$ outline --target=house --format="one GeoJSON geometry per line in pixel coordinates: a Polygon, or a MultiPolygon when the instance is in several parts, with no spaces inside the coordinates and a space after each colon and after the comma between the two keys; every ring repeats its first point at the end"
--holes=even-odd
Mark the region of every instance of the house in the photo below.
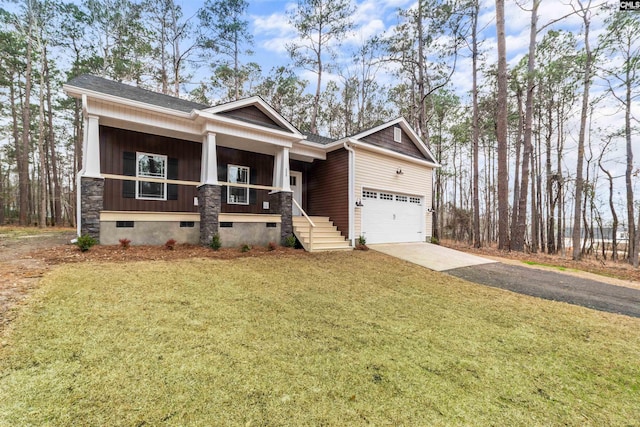
{"type": "Polygon", "coordinates": [[[179,242],[209,244],[216,233],[225,247],[243,244],[265,245],[295,234],[307,250],[350,248],[361,235],[370,243],[426,241],[431,237],[432,171],[438,166],[429,150],[404,119],[400,118],[352,136],[337,140],[302,133],[258,96],[211,107],[89,75],[83,75],[70,80],[63,88],[67,94],[81,100],[84,120],[83,166],[78,175],[78,234],[90,234],[104,244],[117,244],[120,238],[128,238],[135,244],[162,244],[171,238],[179,242]]]}

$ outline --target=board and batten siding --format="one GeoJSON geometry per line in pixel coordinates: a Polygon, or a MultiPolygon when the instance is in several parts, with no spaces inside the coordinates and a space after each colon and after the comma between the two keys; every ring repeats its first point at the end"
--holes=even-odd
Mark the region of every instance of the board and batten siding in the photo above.
{"type": "Polygon", "coordinates": [[[432,161],[432,159],[428,159],[413,142],[407,133],[399,126],[390,126],[370,135],[361,138],[362,141],[375,146],[397,152],[420,159],[432,161]],[[401,141],[399,142],[394,141],[394,130],[399,128],[401,135],[401,141]]]}
{"type": "Polygon", "coordinates": [[[349,223],[348,165],[348,152],[343,148],[327,153],[326,161],[315,161],[309,169],[306,191],[307,211],[309,215],[329,217],[344,237],[348,237],[349,223]]]}
{"type": "MultiPolygon", "coordinates": [[[[200,182],[201,144],[172,138],[104,126],[100,126],[100,134],[101,172],[107,174],[124,175],[123,152],[142,152],[162,155],[178,159],[178,180],[200,182]]],[[[194,199],[197,195],[196,186],[178,185],[178,200],[141,200],[133,198],[123,198],[123,180],[106,179],[105,184],[103,206],[106,211],[144,211],[167,212],[197,212],[198,208],[194,204],[194,199]]]]}
{"type": "MultiPolygon", "coordinates": [[[[218,146],[216,152],[217,153],[218,179],[221,183],[228,181],[228,166],[232,165],[248,167],[250,171],[250,184],[267,186],[271,186],[273,182],[273,171],[274,157],[269,155],[224,147],[218,146]]],[[[249,204],[245,205],[227,203],[227,186],[222,186],[221,191],[221,212],[229,213],[265,214],[269,213],[269,209],[263,207],[263,203],[270,201],[269,190],[249,189],[249,204]]]]}
{"type": "MultiPolygon", "coordinates": [[[[426,211],[432,206],[432,183],[433,169],[410,161],[397,159],[361,149],[355,149],[355,199],[361,199],[363,189],[370,189],[418,196],[423,198],[423,206],[425,217],[425,225],[424,234],[429,241],[432,234],[432,213],[426,211]],[[396,174],[397,169],[402,169],[402,174],[396,174]]],[[[361,236],[361,209],[356,207],[355,212],[355,236],[361,236]]]]}
{"type": "Polygon", "coordinates": [[[289,132],[289,130],[277,123],[263,112],[257,107],[253,105],[245,107],[234,110],[221,112],[217,115],[225,116],[242,120],[246,120],[250,122],[266,124],[270,127],[277,128],[289,132]]]}

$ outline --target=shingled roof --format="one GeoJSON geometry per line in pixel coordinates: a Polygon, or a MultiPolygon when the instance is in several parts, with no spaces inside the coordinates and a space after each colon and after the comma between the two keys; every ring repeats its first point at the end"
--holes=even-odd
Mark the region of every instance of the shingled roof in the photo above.
{"type": "Polygon", "coordinates": [[[302,133],[306,136],[307,136],[307,141],[316,143],[324,145],[327,145],[335,141],[335,139],[327,137],[322,136],[315,134],[303,131],[302,133]]]}
{"type": "Polygon", "coordinates": [[[101,77],[86,74],[74,78],[67,83],[67,85],[128,99],[175,110],[188,113],[194,110],[201,110],[210,107],[206,105],[151,91],[106,79],[101,77]]]}

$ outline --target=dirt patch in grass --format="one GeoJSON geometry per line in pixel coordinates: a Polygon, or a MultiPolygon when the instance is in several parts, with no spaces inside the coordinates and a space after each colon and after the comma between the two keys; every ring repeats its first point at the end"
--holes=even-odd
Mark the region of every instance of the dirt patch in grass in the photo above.
{"type": "Polygon", "coordinates": [[[38,285],[39,280],[48,269],[48,263],[42,256],[34,255],[34,251],[43,250],[44,248],[59,247],[69,242],[76,234],[73,230],[64,228],[44,229],[29,227],[0,227],[0,333],[15,317],[15,306],[23,302],[34,290],[38,285]]]}
{"type": "Polygon", "coordinates": [[[470,245],[465,243],[451,240],[444,240],[440,242],[444,246],[485,257],[499,260],[503,262],[506,260],[516,261],[522,265],[525,264],[534,267],[540,267],[551,268],[561,272],[563,267],[565,272],[583,271],[605,277],[628,281],[632,281],[636,283],[636,287],[640,287],[640,269],[635,268],[626,262],[621,262],[605,261],[592,256],[588,256],[579,261],[573,261],[570,256],[555,255],[551,255],[544,253],[529,253],[513,251],[505,251],[499,250],[495,247],[490,247],[474,248],[470,245]]]}

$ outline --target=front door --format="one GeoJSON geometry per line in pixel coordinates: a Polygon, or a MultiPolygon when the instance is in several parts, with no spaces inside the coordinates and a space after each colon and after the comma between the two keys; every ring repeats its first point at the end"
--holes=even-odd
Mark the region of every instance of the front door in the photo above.
{"type": "MultiPolygon", "coordinates": [[[[293,197],[300,206],[302,206],[302,172],[294,171],[290,171],[290,186],[292,193],[293,197]]],[[[297,216],[303,215],[294,203],[292,209],[292,215],[297,216]]]]}

